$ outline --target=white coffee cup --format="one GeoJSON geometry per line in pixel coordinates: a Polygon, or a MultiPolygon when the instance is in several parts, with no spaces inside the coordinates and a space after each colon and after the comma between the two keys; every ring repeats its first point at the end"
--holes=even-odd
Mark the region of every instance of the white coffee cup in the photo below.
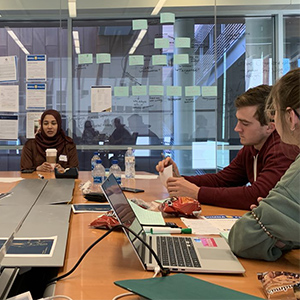
{"type": "Polygon", "coordinates": [[[53,171],[56,164],[57,150],[54,148],[50,148],[46,149],[46,161],[51,164],[53,171]]]}

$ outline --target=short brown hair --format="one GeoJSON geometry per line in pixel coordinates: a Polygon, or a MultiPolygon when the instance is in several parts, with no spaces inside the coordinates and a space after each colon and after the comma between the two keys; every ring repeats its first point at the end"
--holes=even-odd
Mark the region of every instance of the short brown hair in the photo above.
{"type": "Polygon", "coordinates": [[[267,120],[265,116],[265,106],[269,95],[272,88],[271,86],[263,84],[253,88],[248,89],[247,91],[236,98],[235,103],[235,107],[238,109],[244,107],[253,106],[257,106],[257,110],[254,116],[255,116],[262,126],[266,125],[268,124],[267,120]]]}

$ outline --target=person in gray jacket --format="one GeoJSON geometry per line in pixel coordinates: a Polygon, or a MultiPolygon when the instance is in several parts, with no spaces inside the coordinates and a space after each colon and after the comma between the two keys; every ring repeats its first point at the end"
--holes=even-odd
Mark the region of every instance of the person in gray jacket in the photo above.
{"type": "MultiPolygon", "coordinates": [[[[258,199],[259,203],[258,206],[254,205],[250,207],[251,211],[247,213],[239,220],[235,223],[230,232],[228,242],[233,252],[240,257],[256,259],[260,259],[268,261],[275,261],[287,251],[300,247],[300,156],[299,154],[281,179],[269,193],[267,197],[258,199]]],[[[282,142],[294,145],[300,148],[300,67],[289,72],[280,79],[274,86],[271,91],[266,108],[267,113],[274,120],[277,131],[281,138],[282,142]]]]}

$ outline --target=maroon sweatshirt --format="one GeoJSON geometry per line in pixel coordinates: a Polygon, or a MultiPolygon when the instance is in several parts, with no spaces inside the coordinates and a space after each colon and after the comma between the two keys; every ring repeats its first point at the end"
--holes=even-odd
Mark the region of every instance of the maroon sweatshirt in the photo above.
{"type": "Polygon", "coordinates": [[[257,204],[257,197],[266,197],[270,191],[280,179],[290,165],[295,159],[298,153],[294,146],[289,145],[282,143],[277,132],[275,130],[269,137],[259,151],[252,146],[244,146],[230,164],[221,171],[215,174],[209,174],[194,176],[184,176],[184,178],[200,187],[198,195],[198,199],[200,203],[232,208],[243,209],[249,210],[251,204],[257,204]],[[255,181],[254,166],[256,163],[256,179],[255,181]]]}

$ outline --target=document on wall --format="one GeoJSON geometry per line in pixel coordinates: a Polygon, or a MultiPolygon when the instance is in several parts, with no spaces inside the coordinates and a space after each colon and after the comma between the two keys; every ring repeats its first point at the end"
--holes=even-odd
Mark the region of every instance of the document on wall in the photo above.
{"type": "Polygon", "coordinates": [[[46,64],[46,55],[27,55],[26,58],[26,81],[46,81],[47,77],[46,72],[47,71],[46,64]]]}
{"type": "Polygon", "coordinates": [[[0,111],[3,112],[18,112],[19,110],[19,86],[17,85],[4,85],[0,86],[0,111]]]}
{"type": "Polygon", "coordinates": [[[111,111],[112,103],[112,93],[111,86],[92,86],[91,89],[91,112],[107,112],[111,111]]]}
{"type": "Polygon", "coordinates": [[[27,139],[34,138],[36,134],[40,127],[39,120],[40,122],[41,116],[43,112],[27,112],[26,116],[26,137],[27,139]]]}
{"type": "Polygon", "coordinates": [[[34,109],[38,109],[42,110],[46,109],[46,84],[44,83],[27,83],[26,86],[26,108],[27,110],[34,109]]]}
{"type": "Polygon", "coordinates": [[[17,79],[17,57],[15,56],[2,56],[4,57],[0,57],[0,82],[9,81],[16,81],[17,79]]]}
{"type": "Polygon", "coordinates": [[[0,140],[17,140],[18,138],[18,116],[14,116],[0,115],[0,128],[5,128],[5,130],[1,130],[0,133],[0,140]]]}

